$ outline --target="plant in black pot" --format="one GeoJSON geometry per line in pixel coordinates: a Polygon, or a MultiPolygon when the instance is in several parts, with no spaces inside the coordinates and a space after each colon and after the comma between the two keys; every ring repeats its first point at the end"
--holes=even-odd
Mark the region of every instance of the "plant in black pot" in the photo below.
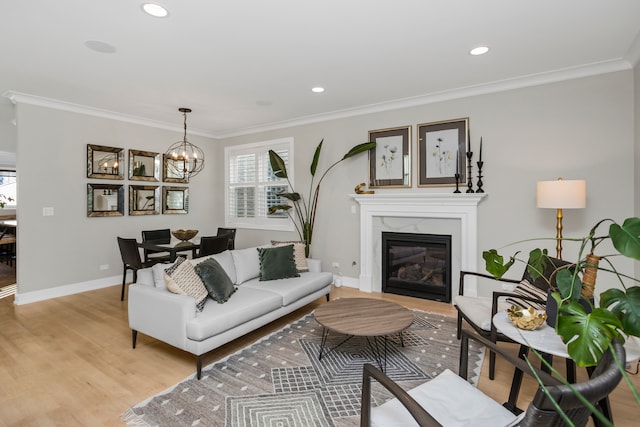
{"type": "MultiPolygon", "coordinates": [[[[623,256],[640,261],[640,217],[630,217],[620,224],[610,219],[604,219],[597,222],[585,237],[579,238],[563,238],[563,240],[580,242],[577,261],[557,268],[553,273],[555,276],[556,290],[550,294],[557,306],[557,320],[555,324],[556,331],[568,348],[568,353],[578,366],[587,367],[596,365],[602,356],[609,348],[613,339],[618,338],[624,342],[630,336],[640,337],[640,288],[638,279],[618,271],[613,261],[616,257],[623,256]],[[605,277],[617,281],[618,286],[601,292],[598,307],[593,306],[593,299],[598,271],[612,273],[605,277]],[[603,241],[610,241],[617,252],[606,254],[595,255],[596,249],[603,241]],[[598,229],[606,224],[610,225],[607,234],[598,234],[598,229]]],[[[506,261],[495,249],[483,252],[487,271],[499,279],[518,259],[518,251],[506,261]]],[[[550,261],[546,249],[533,249],[527,262],[527,270],[534,279],[541,276],[550,261]]]]}

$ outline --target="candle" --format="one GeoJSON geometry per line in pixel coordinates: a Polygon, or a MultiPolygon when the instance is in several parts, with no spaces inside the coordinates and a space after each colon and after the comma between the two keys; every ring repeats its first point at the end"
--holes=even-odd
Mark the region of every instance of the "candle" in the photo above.
{"type": "Polygon", "coordinates": [[[482,138],[481,136],[480,145],[479,156],[479,160],[481,163],[482,159],[482,138]]]}
{"type": "Polygon", "coordinates": [[[456,175],[460,174],[459,173],[459,152],[456,152],[456,175]]]}

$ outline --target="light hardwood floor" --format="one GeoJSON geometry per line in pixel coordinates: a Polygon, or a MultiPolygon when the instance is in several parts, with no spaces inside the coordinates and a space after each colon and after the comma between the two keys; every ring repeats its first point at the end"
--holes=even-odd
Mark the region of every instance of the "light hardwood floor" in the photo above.
{"type": "MultiPolygon", "coordinates": [[[[120,287],[114,286],[105,289],[19,306],[14,306],[12,297],[0,300],[0,426],[123,426],[118,416],[130,406],[164,390],[194,373],[196,357],[143,335],[139,336],[136,350],[131,349],[131,333],[128,327],[126,302],[120,302],[120,287]]],[[[204,360],[207,364],[234,352],[311,311],[326,300],[322,298],[298,311],[210,353],[204,360]]],[[[332,297],[372,297],[394,301],[411,308],[455,316],[455,310],[452,305],[386,294],[365,294],[345,287],[332,290],[332,297]]],[[[640,407],[633,399],[627,387],[622,384],[611,398],[617,427],[638,425],[640,407]]],[[[506,400],[512,373],[498,357],[496,380],[490,382],[486,377],[487,367],[483,368],[479,387],[498,401],[506,400]]],[[[525,404],[536,386],[530,381],[526,381],[521,394],[521,404],[525,404]]],[[[502,344],[515,353],[515,345],[502,344]]],[[[633,376],[636,387],[640,384],[638,377],[633,376]]]]}

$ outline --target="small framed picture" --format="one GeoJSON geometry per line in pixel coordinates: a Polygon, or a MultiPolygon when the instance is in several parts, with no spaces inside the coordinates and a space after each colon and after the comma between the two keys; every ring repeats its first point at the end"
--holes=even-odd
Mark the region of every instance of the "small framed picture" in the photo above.
{"type": "Polygon", "coordinates": [[[91,183],[87,185],[87,217],[99,217],[124,216],[124,186],[115,184],[95,184],[91,183]]]}
{"type": "Polygon", "coordinates": [[[148,181],[159,182],[160,158],[160,154],[156,152],[143,151],[130,149],[129,152],[129,180],[148,181]]]}
{"type": "Polygon", "coordinates": [[[163,156],[163,182],[180,183],[188,183],[188,179],[185,175],[184,170],[184,160],[180,159],[175,159],[165,153],[163,156]]]}
{"type": "Polygon", "coordinates": [[[129,185],[129,215],[156,215],[160,213],[160,187],[152,185],[143,186],[141,185],[129,185]]]}
{"type": "Polygon", "coordinates": [[[459,183],[466,183],[466,149],[469,139],[468,118],[437,122],[418,125],[418,187],[439,186],[454,186],[456,182],[455,174],[459,174],[459,183]]]}
{"type": "Polygon", "coordinates": [[[87,144],[87,178],[110,179],[116,179],[120,180],[124,179],[124,149],[115,147],[111,147],[89,144],[87,144]]]}
{"type": "Polygon", "coordinates": [[[189,200],[188,187],[163,186],[163,203],[162,214],[184,214],[188,213],[189,200]]]}
{"type": "Polygon", "coordinates": [[[375,141],[377,146],[369,151],[369,188],[394,187],[411,187],[411,181],[410,173],[411,167],[410,152],[411,142],[411,126],[400,127],[369,131],[369,141],[375,141]]]}

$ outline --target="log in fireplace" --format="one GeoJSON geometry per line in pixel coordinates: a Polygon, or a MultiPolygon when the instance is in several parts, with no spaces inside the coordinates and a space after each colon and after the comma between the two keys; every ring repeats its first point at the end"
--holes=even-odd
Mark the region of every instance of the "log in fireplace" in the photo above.
{"type": "Polygon", "coordinates": [[[391,293],[447,302],[451,302],[451,235],[443,235],[409,233],[382,232],[382,292],[391,293]]]}

